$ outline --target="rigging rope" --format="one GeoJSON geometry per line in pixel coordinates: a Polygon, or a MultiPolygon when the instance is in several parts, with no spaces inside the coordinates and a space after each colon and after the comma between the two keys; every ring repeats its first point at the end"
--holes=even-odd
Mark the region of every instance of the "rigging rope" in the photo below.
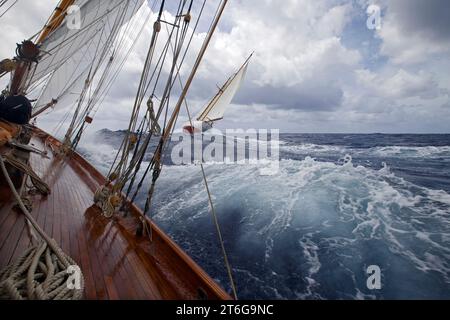
{"type": "MultiPolygon", "coordinates": [[[[58,101],[64,95],[66,95],[69,89],[80,80],[80,77],[86,77],[84,87],[76,104],[76,107],[70,124],[65,135],[64,144],[66,150],[73,150],[77,147],[83,133],[88,123],[92,122],[93,116],[91,114],[94,108],[103,100],[123,66],[131,50],[134,46],[137,38],[131,41],[131,45],[122,45],[127,35],[127,31],[134,27],[140,27],[136,19],[127,24],[124,32],[119,30],[124,23],[126,16],[130,13],[136,12],[140,1],[128,0],[120,2],[121,8],[117,4],[112,10],[118,9],[118,13],[115,17],[113,23],[110,23],[109,15],[107,21],[102,23],[102,27],[98,30],[97,34],[100,33],[100,40],[97,41],[95,51],[92,57],[89,51],[89,46],[85,48],[83,56],[88,54],[91,61],[84,71],[80,72],[80,76],[70,81],[66,87],[58,97],[58,101]],[[124,58],[120,55],[130,46],[124,58]],[[108,34],[105,39],[103,42],[103,34],[108,34]],[[96,77],[100,70],[102,70],[101,75],[96,77]],[[118,69],[114,70],[118,64],[118,69]],[[131,2],[135,5],[130,6],[131,2]],[[105,66],[106,59],[108,61],[105,66]],[[113,72],[110,79],[111,72],[113,72]]],[[[62,125],[69,116],[67,113],[55,129],[59,131],[62,125]]],[[[137,34],[139,38],[145,24],[142,24],[141,30],[137,33],[132,32],[133,37],[137,34]]],[[[62,61],[58,68],[72,58],[68,56],[67,60],[62,61]]],[[[88,40],[92,43],[95,35],[88,40]]],[[[60,50],[61,44],[51,49],[57,48],[60,50]]],[[[76,67],[72,74],[73,76],[77,71],[76,67]]],[[[40,109],[45,110],[49,104],[40,109]]],[[[77,36],[81,32],[76,32],[77,36]]],[[[98,11],[100,7],[100,2],[99,2],[98,11]]],[[[108,14],[112,12],[108,10],[108,14]]],[[[76,50],[74,54],[78,54],[76,50]]]]}
{"type": "Polygon", "coordinates": [[[51,191],[49,186],[39,177],[29,165],[19,160],[18,160],[11,155],[7,154],[3,156],[3,160],[7,163],[20,171],[25,174],[29,176],[32,182],[35,187],[41,194],[45,196],[50,194],[51,191]]]}
{"type": "MultiPolygon", "coordinates": [[[[133,16],[137,11],[140,1],[134,0],[124,0],[110,7],[104,14],[101,10],[105,9],[105,2],[101,1],[96,1],[97,7],[97,13],[94,9],[89,12],[90,16],[84,18],[92,21],[86,21],[81,29],[74,32],[66,32],[63,37],[62,41],[51,38],[44,44],[48,46],[39,64],[46,66],[35,70],[33,75],[30,78],[29,91],[37,88],[41,79],[47,77],[46,74],[52,72],[52,76],[44,87],[46,95],[40,98],[36,107],[45,110],[47,105],[47,101],[52,98],[59,100],[69,92],[79,81],[82,74],[84,78],[89,70],[82,68],[86,59],[97,65],[94,69],[98,69],[106,59],[106,55],[110,54],[117,56],[130,45],[121,45],[126,37],[129,30],[137,25],[135,18],[132,22],[126,24],[125,32],[119,28],[125,23],[126,16],[133,16]],[[59,90],[55,80],[60,79],[62,75],[56,76],[57,70],[59,73],[64,72],[65,66],[70,65],[77,66],[65,76],[70,78],[63,82],[64,86],[61,90],[59,94],[52,92],[53,88],[47,89],[50,84],[59,90]],[[95,50],[101,53],[92,56],[92,50],[93,45],[102,46],[103,50],[95,50]],[[116,38],[120,38],[119,44],[117,44],[116,49],[111,49],[113,42],[116,38]],[[105,36],[97,37],[105,32],[105,36]],[[52,77],[55,77],[52,82],[52,77]]],[[[101,87],[94,96],[90,98],[90,110],[95,106],[96,102],[101,100],[99,92],[101,87]]],[[[139,33],[131,32],[132,37],[139,33]]],[[[77,129],[81,128],[78,120],[77,129]]],[[[134,41],[130,42],[134,45],[134,41]]]]}
{"type": "MultiPolygon", "coordinates": [[[[1,18],[8,12],[17,4],[18,0],[15,0],[10,6],[3,11],[3,13],[1,13],[0,18],[1,18]]],[[[4,0],[0,2],[0,7],[3,7],[8,1],[9,0],[4,0]]]]}
{"type": "MultiPolygon", "coordinates": [[[[224,243],[224,241],[213,201],[205,171],[202,161],[200,165],[205,186],[211,211],[219,240],[227,271],[230,283],[234,297],[236,300],[238,299],[236,287],[234,279],[232,272],[231,264],[230,264],[224,243]]],[[[186,100],[184,100],[186,109],[188,116],[191,127],[193,125],[192,119],[186,100]]],[[[211,28],[210,32],[214,30],[217,25],[215,25],[211,28]]],[[[227,1],[225,0],[223,5],[225,5],[227,1]]],[[[224,7],[220,8],[223,12],[224,7]]],[[[219,12],[219,18],[222,12],[219,12]]],[[[181,76],[179,79],[181,84],[181,76]]]]}
{"type": "MultiPolygon", "coordinates": [[[[180,63],[180,65],[177,65],[177,72],[175,77],[180,77],[180,71],[186,57],[194,36],[197,29],[206,4],[206,0],[204,0],[198,15],[195,25],[193,29],[189,40],[186,46],[186,48],[180,63]]],[[[153,159],[152,159],[145,171],[139,182],[133,195],[131,198],[130,202],[134,202],[138,194],[141,189],[146,178],[150,170],[153,169],[153,159]]],[[[126,194],[126,198],[129,198],[131,191],[135,181],[135,176],[133,176],[129,185],[128,190],[126,194]]],[[[170,39],[170,33],[166,24],[166,29],[170,39]]],[[[170,44],[175,55],[175,49],[171,43],[170,44]]],[[[217,15],[218,7],[214,16],[214,20],[217,15]]],[[[137,175],[137,169],[134,175],[137,175]]],[[[183,86],[181,84],[181,89],[183,86]]],[[[153,89],[156,90],[156,87],[153,89]]],[[[168,45],[169,43],[165,44],[168,45]]],[[[158,64],[159,66],[159,61],[158,64]]]]}
{"type": "MultiPolygon", "coordinates": [[[[162,68],[166,59],[169,47],[173,47],[173,58],[172,65],[164,91],[159,109],[155,119],[157,123],[164,109],[166,110],[165,115],[163,133],[166,129],[169,103],[171,93],[176,81],[176,77],[180,71],[177,67],[178,59],[184,44],[191,17],[190,13],[193,1],[191,1],[189,8],[186,14],[182,14],[186,1],[184,3],[179,5],[177,12],[175,23],[167,23],[166,26],[168,33],[168,39],[164,47],[163,52],[158,61],[151,79],[153,79],[155,72],[159,69],[156,79],[153,91],[150,98],[155,97],[156,87],[162,71],[162,68]],[[184,16],[184,23],[182,32],[178,33],[179,25],[178,21],[184,16]],[[175,28],[177,28],[177,33],[175,37],[175,46],[172,46],[171,40],[175,28]],[[173,27],[170,33],[168,29],[167,24],[173,27]],[[177,73],[173,76],[176,69],[177,73]]],[[[142,145],[138,144],[140,151],[134,153],[129,169],[135,172],[130,171],[125,175],[125,180],[130,181],[126,195],[128,199],[134,185],[136,177],[140,169],[143,158],[153,134],[150,126],[149,133],[142,145]]],[[[155,153],[135,191],[131,201],[133,202],[142,186],[145,178],[151,169],[155,168],[155,153]]],[[[190,46],[191,41],[199,22],[204,6],[203,5],[198,18],[190,40],[184,52],[182,64],[190,46]]],[[[146,93],[151,83],[150,79],[144,94],[146,93]]],[[[146,121],[146,117],[144,117],[143,122],[146,121]]]]}
{"type": "MultiPolygon", "coordinates": [[[[115,82],[129,57],[132,51],[135,47],[142,35],[145,29],[146,23],[145,22],[149,20],[152,12],[148,12],[146,17],[140,25],[140,31],[135,33],[131,30],[131,34],[136,34],[137,37],[130,39],[131,45],[126,52],[122,54],[121,48],[126,48],[123,44],[126,35],[125,31],[119,43],[116,47],[120,48],[118,52],[115,52],[116,56],[113,61],[118,62],[116,68],[113,72],[112,75],[103,89],[97,96],[92,98],[93,101],[91,110],[93,110],[90,116],[94,118],[100,107],[103,103],[112,86],[115,82]]],[[[57,126],[53,130],[54,136],[58,135],[59,132],[65,122],[70,115],[70,108],[67,113],[62,117],[57,126]]],[[[129,26],[129,24],[126,28],[135,29],[139,26],[129,26]]],[[[81,134],[83,129],[84,128],[80,128],[78,132],[81,134]]],[[[137,18],[134,24],[136,25],[138,20],[137,18]]],[[[156,4],[156,0],[155,0],[154,4],[156,4]]],[[[114,163],[117,161],[115,159],[114,163]]],[[[113,69],[113,66],[110,67],[113,69]]]]}
{"type": "MultiPolygon", "coordinates": [[[[217,234],[221,247],[222,253],[226,267],[230,283],[233,293],[235,299],[238,300],[237,292],[235,283],[230,262],[229,261],[225,246],[219,221],[216,213],[214,204],[210,190],[209,185],[204,167],[203,162],[200,162],[200,166],[202,174],[202,176],[205,186],[208,197],[208,200],[217,234]]],[[[184,102],[190,125],[193,127],[192,119],[186,98],[184,102]]],[[[178,74],[179,83],[182,88],[183,86],[181,78],[181,75],[178,74]]]]}
{"type": "MultiPolygon", "coordinates": [[[[164,145],[168,138],[168,132],[173,131],[170,129],[175,127],[175,123],[179,113],[182,102],[186,104],[185,97],[191,83],[202,58],[214,32],[228,0],[224,0],[219,7],[219,10],[210,28],[209,32],[198,57],[191,74],[184,88],[168,126],[169,130],[165,132],[164,136],[161,139],[160,144],[156,152],[155,168],[153,174],[153,178],[146,203],[144,214],[146,214],[149,208],[154,190],[156,181],[160,175],[162,164],[160,161],[164,147],[164,145]]],[[[212,197],[203,164],[201,162],[201,167],[203,178],[208,196],[209,204],[218,236],[227,271],[234,297],[237,300],[238,299],[236,287],[232,273],[232,269],[226,251],[220,226],[213,202],[212,197]]],[[[192,119],[188,110],[189,120],[192,126],[192,119]]]]}
{"type": "Polygon", "coordinates": [[[157,40],[161,29],[161,16],[166,2],[163,0],[160,8],[158,17],[153,27],[153,32],[149,48],[140,81],[131,117],[129,126],[121,147],[118,152],[118,155],[121,154],[119,161],[112,164],[109,175],[113,173],[117,176],[118,180],[113,188],[113,193],[120,191],[124,186],[134,168],[138,166],[148,146],[150,136],[146,138],[146,141],[139,151],[134,153],[136,157],[134,157],[128,166],[128,162],[129,152],[134,148],[136,148],[137,144],[133,144],[131,140],[134,132],[136,132],[136,126],[141,106],[145,92],[146,83],[147,83],[151,65],[156,47],[157,40]]]}
{"type": "MultiPolygon", "coordinates": [[[[173,32],[178,26],[177,20],[172,24],[173,28],[162,54],[149,81],[148,80],[149,70],[153,56],[157,37],[159,33],[164,0],[161,7],[159,16],[154,26],[154,31],[144,67],[129,127],[125,138],[108,175],[110,182],[117,181],[111,191],[107,184],[96,191],[94,200],[102,209],[105,216],[112,216],[115,209],[113,203],[117,198],[110,198],[121,191],[127,181],[131,178],[127,193],[127,198],[130,193],[144,156],[154,132],[154,125],[159,119],[164,109],[166,110],[164,124],[163,135],[160,140],[157,148],[132,198],[134,200],[148,173],[152,170],[152,182],[147,194],[144,210],[144,217],[149,211],[156,184],[163,166],[162,159],[166,148],[169,135],[173,133],[179,114],[181,105],[184,101],[189,115],[189,119],[192,126],[192,120],[190,116],[186,100],[186,95],[188,90],[222,14],[227,1],[225,0],[219,6],[210,27],[206,38],[198,56],[188,81],[185,86],[171,118],[167,122],[170,94],[177,80],[181,81],[178,62],[186,37],[190,20],[190,11],[193,1],[191,1],[188,14],[184,15],[184,24],[181,30],[177,29],[173,51],[173,59],[171,68],[158,111],[156,116],[149,114],[150,105],[153,106],[153,100],[163,64],[168,51],[168,46],[172,46],[171,40],[173,32]],[[153,77],[157,69],[159,69],[152,93],[147,104],[148,109],[142,121],[138,131],[139,139],[135,135],[137,122],[142,101],[152,81],[153,77]],[[149,128],[145,141],[141,144],[143,129],[147,121],[149,128]],[[130,163],[128,165],[128,159],[131,149],[135,149],[130,163]],[[116,163],[121,152],[122,154],[120,161],[116,163]],[[132,136],[136,141],[131,141],[132,136]]],[[[234,298],[237,299],[237,294],[231,266],[225,248],[224,241],[203,165],[201,164],[202,174],[214,223],[218,236],[234,298]]],[[[197,22],[182,59],[183,63],[199,20],[197,22]]],[[[152,239],[151,230],[144,220],[142,225],[152,239]]],[[[181,13],[186,2],[185,0],[178,17],[182,17],[181,13]]],[[[201,11],[204,7],[204,2],[201,11]]]]}

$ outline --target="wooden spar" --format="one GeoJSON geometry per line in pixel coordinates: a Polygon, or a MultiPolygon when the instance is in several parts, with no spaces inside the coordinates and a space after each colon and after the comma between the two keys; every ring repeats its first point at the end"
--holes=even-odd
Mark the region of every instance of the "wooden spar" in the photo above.
{"type": "Polygon", "coordinates": [[[229,86],[232,81],[234,80],[237,75],[237,73],[236,73],[227,80],[225,84],[221,87],[214,97],[210,102],[207,107],[196,120],[199,121],[205,121],[212,108],[216,105],[217,101],[223,93],[229,86]]]}
{"type": "Polygon", "coordinates": [[[30,62],[20,62],[17,67],[14,71],[13,76],[11,80],[10,89],[11,95],[16,95],[21,93],[23,83],[21,81],[25,78],[29,71],[30,62]]]}
{"type": "Polygon", "coordinates": [[[41,44],[50,34],[52,32],[58,28],[60,26],[64,19],[66,15],[67,9],[76,1],[74,0],[61,0],[59,4],[54,10],[53,14],[52,15],[47,22],[42,31],[37,41],[36,40],[36,44],[41,44]]]}
{"type": "Polygon", "coordinates": [[[212,108],[216,105],[218,100],[227,89],[237,76],[242,70],[249,62],[253,55],[253,52],[246,60],[235,74],[231,76],[219,90],[212,100],[210,101],[208,105],[198,118],[194,120],[201,121],[205,121],[207,120],[212,121],[216,121],[221,120],[224,118],[218,119],[207,119],[208,114],[211,112],[212,108]]]}
{"type": "MultiPolygon", "coordinates": [[[[74,0],[61,0],[59,4],[55,9],[53,13],[45,25],[35,44],[39,45],[55,30],[59,27],[65,18],[67,9],[76,1],[74,0]]],[[[10,86],[10,91],[12,95],[25,94],[24,81],[28,76],[31,69],[34,63],[30,61],[21,61],[15,71],[12,78],[10,86]]]]}
{"type": "MultiPolygon", "coordinates": [[[[163,136],[160,140],[164,143],[169,137],[175,124],[177,118],[181,108],[182,104],[186,97],[188,91],[198,69],[208,46],[216,29],[224,10],[226,5],[228,1],[224,0],[214,21],[209,34],[207,36],[198,56],[194,66],[182,92],[180,96],[176,106],[169,121],[163,136]]],[[[159,149],[158,155],[160,156],[161,149],[159,149]]]]}
{"type": "Polygon", "coordinates": [[[57,103],[57,100],[53,99],[52,101],[39,110],[33,113],[32,113],[31,117],[32,119],[37,117],[49,109],[54,107],[57,103]]]}
{"type": "MultiPolygon", "coordinates": [[[[202,47],[189,77],[181,94],[163,135],[160,140],[159,145],[156,151],[155,158],[156,167],[159,171],[161,167],[161,157],[165,142],[169,139],[169,135],[171,134],[177,120],[182,105],[186,97],[188,91],[198,69],[215,31],[228,1],[227,0],[223,0],[216,17],[202,47]]],[[[216,214],[215,214],[207,181],[203,166],[201,163],[201,165],[203,176],[210,203],[211,208],[222,249],[222,251],[227,269],[233,292],[234,298],[238,299],[230,265],[228,260],[216,214]]],[[[152,186],[148,195],[151,197],[153,188],[155,184],[155,177],[152,186]]]]}

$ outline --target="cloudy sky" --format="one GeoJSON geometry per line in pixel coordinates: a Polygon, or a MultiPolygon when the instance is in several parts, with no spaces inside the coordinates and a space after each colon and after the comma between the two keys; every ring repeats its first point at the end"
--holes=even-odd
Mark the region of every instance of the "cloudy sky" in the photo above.
{"type": "MultiPolygon", "coordinates": [[[[255,52],[245,84],[234,101],[219,128],[278,128],[284,132],[344,132],[369,133],[374,132],[399,133],[450,133],[450,102],[449,98],[450,78],[450,0],[286,0],[282,1],[264,0],[231,0],[189,95],[192,109],[197,110],[216,93],[217,89],[243,62],[251,52],[255,52]],[[368,28],[379,20],[367,10],[372,4],[381,8],[379,28],[368,28]]],[[[136,48],[97,116],[93,129],[103,128],[120,129],[126,127],[150,35],[151,26],[136,48]]],[[[19,0],[17,6],[0,18],[1,30],[0,58],[12,57],[15,43],[30,36],[40,29],[54,7],[57,0],[19,0]]],[[[60,113],[56,112],[39,121],[48,130],[57,121],[60,113]]],[[[202,27],[195,38],[193,47],[198,49],[204,36],[202,27]]],[[[218,1],[208,1],[206,13],[212,14],[218,1]]]]}

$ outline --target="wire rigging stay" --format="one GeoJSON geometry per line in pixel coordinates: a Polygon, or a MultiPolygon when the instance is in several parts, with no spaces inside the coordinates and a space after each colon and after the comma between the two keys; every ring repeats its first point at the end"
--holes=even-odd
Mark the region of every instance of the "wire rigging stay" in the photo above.
{"type": "MultiPolygon", "coordinates": [[[[50,18],[45,27],[32,38],[38,40],[25,42],[18,49],[19,62],[12,72],[21,81],[11,84],[11,93],[21,92],[34,100],[33,117],[41,116],[57,107],[66,108],[64,115],[55,128],[58,132],[68,124],[59,155],[68,156],[77,148],[88,125],[92,122],[131,53],[150,21],[154,21],[153,28],[132,108],[126,133],[107,176],[107,182],[95,192],[94,200],[106,217],[112,217],[118,210],[126,214],[137,196],[144,190],[146,198],[140,222],[142,226],[142,232],[152,240],[152,203],[157,183],[164,167],[164,159],[183,106],[185,106],[192,126],[187,99],[187,95],[226,6],[227,0],[220,1],[195,59],[189,66],[190,71],[184,83],[181,78],[181,71],[187,60],[206,5],[206,0],[199,1],[199,5],[193,0],[182,0],[170,3],[171,15],[165,0],[154,0],[153,8],[159,4],[158,11],[145,12],[139,9],[148,5],[146,0],[62,0],[64,6],[50,18]],[[82,20],[80,29],[71,29],[62,23],[70,3],[80,6],[82,20]],[[152,141],[157,145],[149,152],[152,141]],[[34,44],[27,49],[28,43],[34,44]]],[[[236,288],[204,168],[200,167],[210,208],[234,297],[237,299],[236,288]]],[[[7,2],[0,0],[0,8],[7,2]]],[[[7,60],[4,64],[5,71],[8,67],[7,60]]]]}

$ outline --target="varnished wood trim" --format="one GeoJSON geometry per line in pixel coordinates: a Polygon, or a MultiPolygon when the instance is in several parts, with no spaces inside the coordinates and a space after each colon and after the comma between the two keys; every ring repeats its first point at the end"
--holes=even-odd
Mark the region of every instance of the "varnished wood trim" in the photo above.
{"type": "MultiPolygon", "coordinates": [[[[166,253],[173,257],[178,264],[181,264],[176,267],[186,270],[186,274],[188,274],[192,277],[197,278],[196,282],[201,283],[201,287],[197,289],[203,290],[209,294],[208,299],[227,300],[231,300],[230,296],[196,263],[167,235],[152,221],[146,217],[147,220],[152,228],[154,238],[159,240],[163,243],[162,247],[167,248],[166,253]]],[[[96,185],[102,185],[106,183],[106,179],[98,170],[79,154],[75,151],[70,155],[71,163],[86,171],[89,175],[82,179],[88,184],[90,188],[95,190],[95,184],[91,183],[96,181],[96,185]],[[90,178],[96,179],[90,183],[89,183],[90,178]]],[[[39,134],[39,137],[56,147],[60,147],[62,145],[60,141],[38,128],[35,128],[35,132],[39,134]]],[[[142,216],[142,212],[135,204],[131,204],[131,214],[135,216],[135,217],[142,216]]],[[[129,234],[130,240],[136,236],[129,234]]]]}

